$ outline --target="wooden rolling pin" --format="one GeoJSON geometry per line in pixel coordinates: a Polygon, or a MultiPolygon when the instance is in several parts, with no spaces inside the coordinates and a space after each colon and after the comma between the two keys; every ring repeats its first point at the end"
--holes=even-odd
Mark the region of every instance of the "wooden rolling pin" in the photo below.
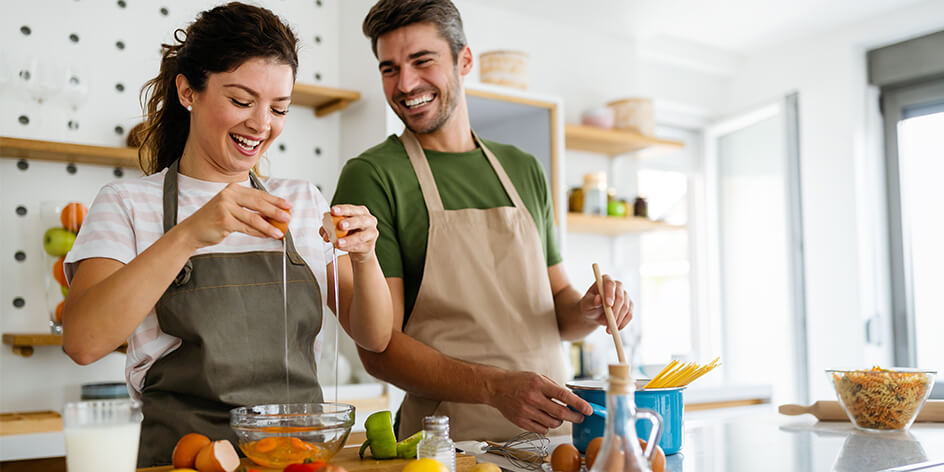
{"type": "MultiPolygon", "coordinates": [[[[841,407],[838,401],[817,401],[809,406],[790,404],[781,405],[778,410],[780,414],[792,416],[806,414],[811,414],[821,421],[849,421],[848,417],[841,407]]],[[[928,400],[919,412],[916,422],[944,422],[944,400],[928,400]]]]}

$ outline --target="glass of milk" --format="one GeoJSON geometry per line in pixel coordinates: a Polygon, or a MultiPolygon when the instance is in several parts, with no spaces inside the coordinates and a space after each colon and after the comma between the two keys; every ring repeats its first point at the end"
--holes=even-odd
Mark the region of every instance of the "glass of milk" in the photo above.
{"type": "Polygon", "coordinates": [[[134,472],[136,468],[141,422],[143,418],[140,401],[123,399],[121,400],[101,400],[66,403],[63,413],[63,419],[67,468],[68,472],[134,472]]]}

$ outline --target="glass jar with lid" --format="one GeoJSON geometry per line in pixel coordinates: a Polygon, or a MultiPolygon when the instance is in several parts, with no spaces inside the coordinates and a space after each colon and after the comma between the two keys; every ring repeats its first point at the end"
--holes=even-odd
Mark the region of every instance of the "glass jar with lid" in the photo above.
{"type": "Polygon", "coordinates": [[[606,172],[594,172],[583,175],[583,192],[584,198],[583,213],[604,216],[607,214],[607,203],[608,197],[607,193],[606,172]]]}

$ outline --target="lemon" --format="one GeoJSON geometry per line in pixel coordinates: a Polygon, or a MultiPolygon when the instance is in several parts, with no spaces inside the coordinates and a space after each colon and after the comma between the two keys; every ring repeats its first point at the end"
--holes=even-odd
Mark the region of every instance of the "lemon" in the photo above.
{"type": "Polygon", "coordinates": [[[481,462],[474,465],[468,472],[501,472],[501,469],[496,464],[487,462],[481,462]]]}
{"type": "Polygon", "coordinates": [[[434,459],[428,458],[424,458],[422,459],[414,460],[406,465],[402,470],[402,472],[449,472],[446,466],[434,459]]]}

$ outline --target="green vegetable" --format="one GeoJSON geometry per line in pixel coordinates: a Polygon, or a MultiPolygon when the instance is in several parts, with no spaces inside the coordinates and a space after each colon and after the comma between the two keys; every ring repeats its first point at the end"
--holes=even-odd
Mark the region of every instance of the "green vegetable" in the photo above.
{"type": "Polygon", "coordinates": [[[367,438],[360,448],[360,457],[363,458],[363,454],[367,447],[370,447],[372,456],[376,459],[391,459],[397,456],[397,443],[392,424],[392,416],[390,411],[380,411],[372,414],[366,419],[365,424],[366,434],[367,438]]]}
{"type": "Polygon", "coordinates": [[[417,454],[417,446],[423,435],[422,430],[405,439],[397,443],[397,456],[400,458],[407,459],[416,458],[417,454]]]}
{"type": "Polygon", "coordinates": [[[359,455],[362,460],[365,452],[369,446],[373,459],[383,459],[402,458],[407,459],[416,457],[417,445],[422,438],[422,432],[418,432],[398,443],[392,427],[392,416],[390,411],[380,411],[372,414],[365,420],[366,439],[359,449],[359,455]]]}

